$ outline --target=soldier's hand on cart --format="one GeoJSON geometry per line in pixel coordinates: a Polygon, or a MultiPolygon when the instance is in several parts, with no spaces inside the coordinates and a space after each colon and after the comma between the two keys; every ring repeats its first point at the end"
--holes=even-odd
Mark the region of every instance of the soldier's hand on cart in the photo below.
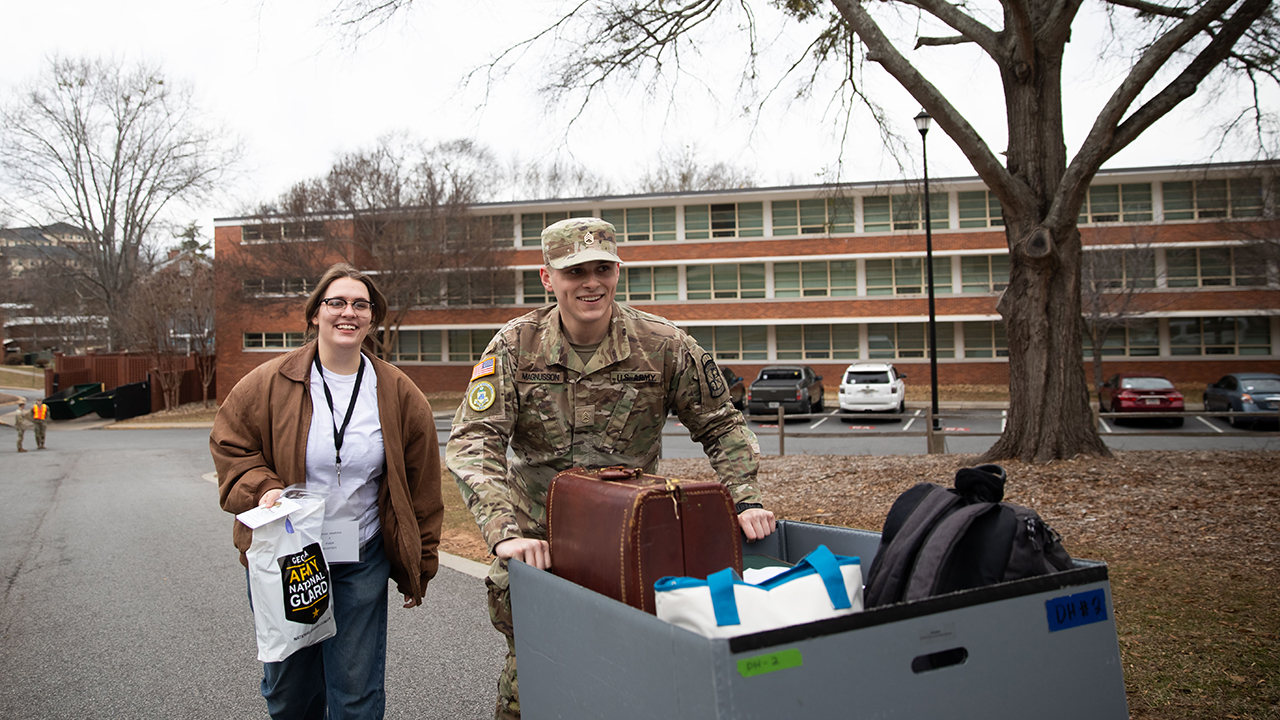
{"type": "Polygon", "coordinates": [[[748,540],[754,541],[770,535],[776,528],[776,523],[774,515],[771,511],[759,508],[753,508],[744,511],[737,516],[741,527],[748,540]]]}
{"type": "Polygon", "coordinates": [[[505,560],[516,558],[539,569],[546,570],[551,567],[551,560],[548,541],[526,538],[509,538],[497,544],[494,549],[495,555],[499,558],[505,560]]]}

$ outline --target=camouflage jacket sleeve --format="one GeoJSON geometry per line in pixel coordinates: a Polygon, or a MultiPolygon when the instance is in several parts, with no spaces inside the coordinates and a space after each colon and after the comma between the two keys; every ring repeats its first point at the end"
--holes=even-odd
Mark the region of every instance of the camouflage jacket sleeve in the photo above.
{"type": "Polygon", "coordinates": [[[715,472],[728,489],[735,503],[762,502],[761,495],[755,484],[759,463],[760,450],[757,438],[747,425],[743,416],[733,405],[721,372],[710,355],[691,338],[686,336],[671,390],[673,397],[673,407],[681,421],[689,430],[693,439],[701,444],[715,472]]]}
{"type": "Polygon", "coordinates": [[[502,540],[522,536],[508,479],[507,452],[518,411],[517,397],[513,375],[513,359],[510,349],[499,334],[492,340],[475,369],[466,394],[455,415],[445,453],[445,464],[457,484],[468,509],[472,512],[490,550],[502,540]],[[486,365],[492,359],[492,368],[486,365]]]}

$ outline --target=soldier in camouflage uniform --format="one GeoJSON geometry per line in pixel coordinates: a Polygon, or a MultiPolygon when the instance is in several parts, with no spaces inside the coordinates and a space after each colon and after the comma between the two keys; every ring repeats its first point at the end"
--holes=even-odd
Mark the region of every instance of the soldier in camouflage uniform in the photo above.
{"type": "Polygon", "coordinates": [[[27,452],[23,447],[25,432],[31,420],[31,412],[27,410],[25,400],[19,400],[18,409],[15,416],[15,422],[14,426],[17,433],[17,442],[16,444],[17,452],[27,452]]]}
{"type": "Polygon", "coordinates": [[[543,570],[552,566],[546,532],[545,501],[551,479],[562,470],[623,465],[657,471],[664,420],[672,409],[703,448],[738,507],[740,524],[749,540],[766,536],[774,530],[774,516],[760,505],[761,496],[753,483],[758,469],[759,443],[729,399],[728,388],[712,357],[670,322],[613,301],[620,272],[613,225],[597,218],[572,218],[547,227],[542,236],[545,266],[540,270],[544,286],[556,295],[557,303],[512,320],[493,338],[473,372],[465,399],[456,414],[445,460],[496,559],[486,580],[492,624],[507,636],[508,654],[500,680],[496,718],[519,717],[518,690],[506,561],[514,557],[543,570]],[[514,453],[508,465],[507,447],[514,453]]]}

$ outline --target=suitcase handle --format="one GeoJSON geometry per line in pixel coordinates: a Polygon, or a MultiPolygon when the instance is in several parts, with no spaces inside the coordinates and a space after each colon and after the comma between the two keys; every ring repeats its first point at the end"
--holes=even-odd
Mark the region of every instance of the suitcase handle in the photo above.
{"type": "Polygon", "coordinates": [[[607,468],[600,470],[598,476],[600,480],[608,481],[627,480],[638,478],[643,474],[643,468],[624,468],[620,466],[619,467],[607,468]]]}

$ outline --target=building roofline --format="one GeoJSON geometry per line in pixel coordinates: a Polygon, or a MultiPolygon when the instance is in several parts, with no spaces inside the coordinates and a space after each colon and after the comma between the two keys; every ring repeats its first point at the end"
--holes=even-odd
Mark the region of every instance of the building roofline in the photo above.
{"type": "MultiPolygon", "coordinates": [[[[586,196],[475,203],[470,206],[473,211],[489,214],[483,211],[523,208],[549,207],[595,203],[617,203],[664,199],[677,200],[690,198],[813,193],[820,191],[874,189],[900,187],[914,187],[922,184],[922,178],[905,178],[893,180],[878,180],[798,185],[781,185],[730,189],[586,196]]],[[[1095,177],[1134,175],[1217,172],[1250,168],[1280,168],[1280,159],[1230,162],[1100,169],[1095,177]]],[[[348,219],[352,213],[324,211],[294,215],[281,213],[237,216],[214,218],[215,227],[238,226],[247,220],[309,220],[348,219]]],[[[929,178],[934,186],[958,185],[981,182],[981,178],[975,175],[929,178]]],[[[396,212],[412,212],[423,207],[396,208],[396,212]]],[[[378,208],[362,208],[360,212],[373,212],[378,208]]]]}

